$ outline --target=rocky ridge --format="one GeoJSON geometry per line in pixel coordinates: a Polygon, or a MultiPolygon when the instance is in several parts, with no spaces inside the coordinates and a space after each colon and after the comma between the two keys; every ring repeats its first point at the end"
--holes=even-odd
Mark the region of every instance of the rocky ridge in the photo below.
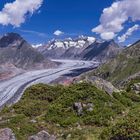
{"type": "Polygon", "coordinates": [[[108,41],[100,41],[93,37],[80,36],[79,38],[73,39],[70,38],[62,40],[53,40],[48,42],[48,44],[38,47],[37,50],[42,53],[45,57],[49,58],[60,59],[74,59],[89,60],[93,60],[95,59],[103,62],[115,57],[121,50],[121,49],[117,43],[116,44],[114,40],[108,41]]]}

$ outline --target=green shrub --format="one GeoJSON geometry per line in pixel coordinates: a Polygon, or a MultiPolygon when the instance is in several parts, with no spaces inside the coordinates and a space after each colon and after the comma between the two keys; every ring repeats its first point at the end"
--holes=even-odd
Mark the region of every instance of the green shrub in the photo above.
{"type": "Polygon", "coordinates": [[[57,85],[53,86],[42,84],[35,85],[28,88],[25,92],[21,100],[10,108],[6,107],[1,111],[0,116],[2,116],[2,123],[0,120],[0,128],[10,127],[14,131],[16,135],[19,140],[26,140],[28,136],[29,136],[38,132],[41,130],[46,129],[59,134],[59,136],[64,132],[62,139],[66,139],[67,135],[71,133],[71,139],[80,139],[86,140],[89,135],[94,133],[98,139],[104,140],[108,140],[114,137],[122,137],[134,138],[137,140],[137,138],[140,134],[139,131],[140,127],[140,104],[139,106],[140,99],[140,95],[131,93],[132,92],[113,93],[112,96],[109,95],[105,92],[98,89],[90,83],[82,83],[78,84],[73,84],[69,86],[61,86],[57,85]],[[73,104],[78,102],[82,104],[82,113],[79,115],[73,106],[73,104]],[[89,103],[93,105],[91,112],[86,105],[89,103]],[[94,128],[94,130],[101,130],[97,132],[90,131],[90,128],[94,128]],[[81,130],[77,130],[77,125],[81,126],[81,130]],[[34,119],[38,121],[34,123],[30,121],[34,119]]]}

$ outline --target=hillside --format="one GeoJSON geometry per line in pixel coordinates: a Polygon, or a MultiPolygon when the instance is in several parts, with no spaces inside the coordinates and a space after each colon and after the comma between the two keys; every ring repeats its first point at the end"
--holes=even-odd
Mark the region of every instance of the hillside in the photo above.
{"type": "Polygon", "coordinates": [[[86,60],[91,60],[95,59],[99,61],[104,62],[113,58],[122,50],[122,47],[121,49],[117,43],[116,44],[114,40],[110,40],[112,41],[107,41],[100,43],[102,42],[96,42],[88,46],[81,54],[82,57],[86,60]]]}
{"type": "Polygon", "coordinates": [[[138,75],[136,74],[140,72],[140,41],[137,42],[129,47],[125,48],[117,57],[113,59],[101,66],[96,70],[92,72],[89,73],[89,75],[96,75],[101,77],[112,82],[112,83],[116,85],[120,85],[121,84],[129,79],[129,77],[135,77],[138,75]]]}
{"type": "Polygon", "coordinates": [[[56,64],[47,59],[40,53],[36,50],[25,40],[18,34],[16,33],[8,33],[6,34],[0,38],[0,80],[4,80],[9,78],[26,71],[27,70],[48,68],[56,66],[56,64]]]}
{"type": "Polygon", "coordinates": [[[116,140],[120,138],[125,139],[139,138],[140,133],[139,132],[140,118],[139,120],[140,115],[139,110],[140,96],[131,92],[130,90],[127,92],[113,93],[112,96],[98,89],[91,84],[87,83],[83,83],[79,84],[74,84],[67,87],[61,86],[59,85],[55,86],[51,86],[42,84],[36,85],[31,87],[26,90],[24,95],[21,100],[10,108],[5,107],[0,114],[1,118],[0,123],[0,128],[10,127],[14,132],[17,140],[27,140],[28,137],[39,132],[40,131],[44,130],[56,136],[56,139],[85,140],[116,140]]]}
{"type": "Polygon", "coordinates": [[[5,35],[0,39],[0,63],[1,65],[7,63],[12,64],[18,68],[28,69],[37,68],[41,68],[49,66],[51,66],[51,62],[44,58],[44,56],[38,52],[33,48],[32,48],[30,44],[22,38],[19,34],[13,33],[9,33],[5,35]]]}

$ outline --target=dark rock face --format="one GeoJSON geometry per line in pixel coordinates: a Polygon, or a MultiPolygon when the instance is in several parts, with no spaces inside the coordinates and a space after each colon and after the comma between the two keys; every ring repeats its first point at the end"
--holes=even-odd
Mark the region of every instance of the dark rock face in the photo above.
{"type": "Polygon", "coordinates": [[[44,131],[42,131],[35,135],[29,137],[28,140],[56,140],[56,137],[52,135],[51,135],[47,132],[43,130],[44,131]]]}
{"type": "Polygon", "coordinates": [[[5,35],[0,39],[0,48],[11,47],[8,45],[12,45],[13,43],[13,46],[15,41],[15,43],[18,42],[16,43],[24,41],[23,39],[19,34],[15,33],[9,33],[5,35]]]}
{"type": "Polygon", "coordinates": [[[0,129],[0,140],[16,140],[15,135],[12,131],[11,129],[7,128],[3,129],[0,129]]]}
{"type": "Polygon", "coordinates": [[[96,58],[97,60],[101,61],[105,62],[104,61],[114,58],[121,50],[122,49],[118,46],[119,45],[115,43],[114,40],[110,40],[112,41],[107,41],[102,43],[96,42],[92,44],[83,51],[81,55],[82,55],[85,60],[91,60],[96,58]]]}

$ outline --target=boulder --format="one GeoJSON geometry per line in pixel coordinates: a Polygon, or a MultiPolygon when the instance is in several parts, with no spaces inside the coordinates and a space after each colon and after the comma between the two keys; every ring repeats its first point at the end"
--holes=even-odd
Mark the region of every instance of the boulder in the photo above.
{"type": "Polygon", "coordinates": [[[83,111],[83,106],[81,102],[77,102],[75,103],[74,103],[73,107],[75,111],[76,109],[76,111],[79,116],[82,115],[83,111]]]}
{"type": "Polygon", "coordinates": [[[86,111],[92,112],[93,111],[93,107],[94,107],[93,103],[87,103],[85,107],[86,109],[86,111]]]}
{"type": "Polygon", "coordinates": [[[131,90],[135,92],[136,94],[140,93],[140,83],[134,83],[134,85],[132,85],[131,90]]]}
{"type": "Polygon", "coordinates": [[[91,111],[93,111],[93,107],[94,107],[93,103],[86,103],[76,102],[75,104],[74,102],[73,108],[77,113],[77,115],[81,116],[82,115],[84,110],[87,111],[93,112],[91,111]]]}
{"type": "Polygon", "coordinates": [[[5,129],[0,129],[0,140],[16,140],[15,135],[11,129],[9,128],[3,128],[5,129]]]}
{"type": "Polygon", "coordinates": [[[40,132],[35,135],[29,137],[28,140],[56,140],[56,137],[53,135],[51,135],[47,132],[43,130],[43,131],[40,132]]]}
{"type": "Polygon", "coordinates": [[[86,78],[87,82],[90,82],[97,87],[97,88],[107,92],[107,93],[111,95],[113,92],[121,92],[119,90],[112,85],[113,84],[101,78],[94,76],[86,78]]]}

